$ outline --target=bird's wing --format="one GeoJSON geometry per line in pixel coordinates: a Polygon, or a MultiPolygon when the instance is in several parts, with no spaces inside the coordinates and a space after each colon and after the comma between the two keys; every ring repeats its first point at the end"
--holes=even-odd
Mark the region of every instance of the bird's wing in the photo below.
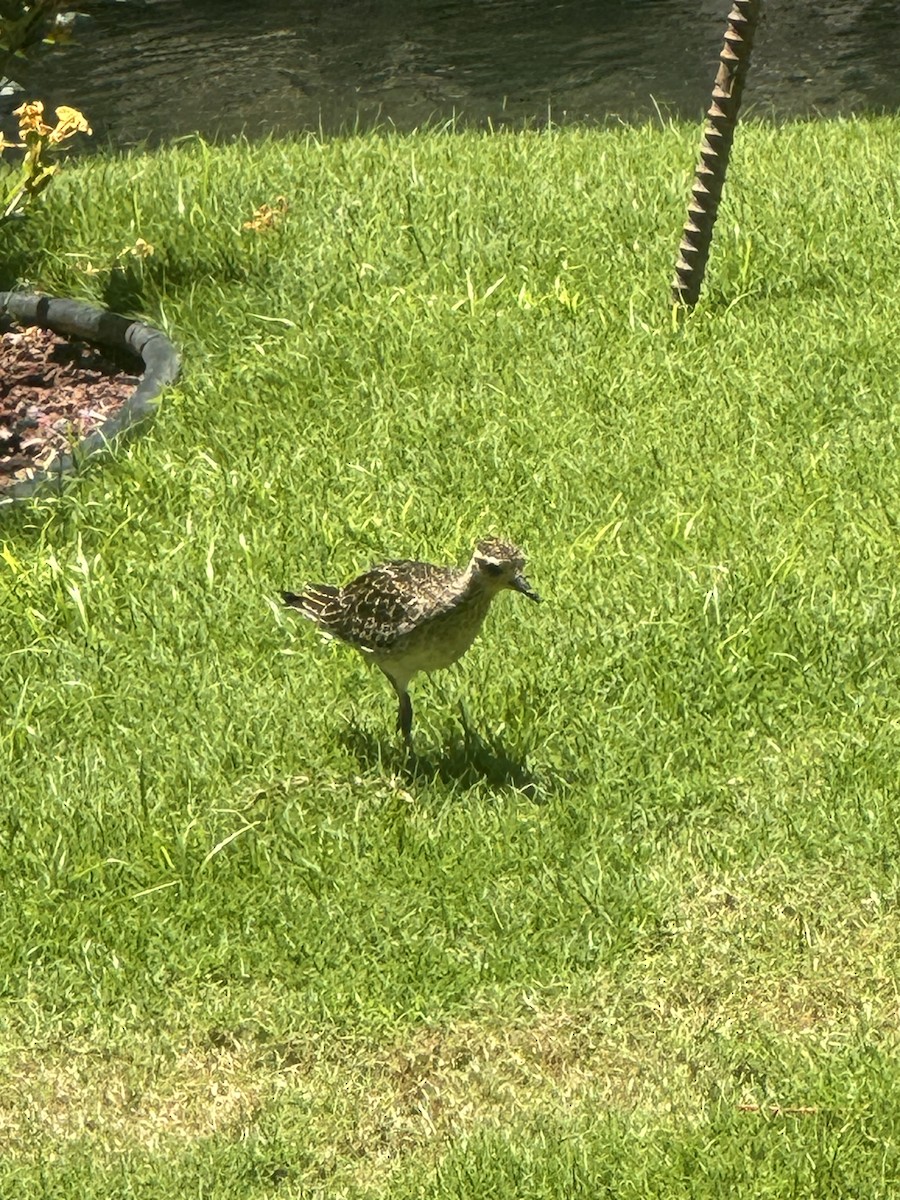
{"type": "Polygon", "coordinates": [[[410,632],[426,618],[437,615],[453,606],[453,586],[461,573],[456,569],[418,562],[397,560],[379,564],[350,582],[341,591],[341,609],[340,630],[333,624],[332,629],[341,638],[365,649],[385,649],[410,632]]]}

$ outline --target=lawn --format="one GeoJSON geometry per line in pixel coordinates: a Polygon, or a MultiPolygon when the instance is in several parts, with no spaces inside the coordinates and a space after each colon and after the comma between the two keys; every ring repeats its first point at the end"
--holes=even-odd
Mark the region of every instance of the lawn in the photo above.
{"type": "Polygon", "coordinates": [[[27,225],[4,229],[2,288],[20,280],[150,319],[181,344],[186,368],[149,431],[58,498],[0,511],[0,773],[0,1196],[60,1198],[287,1197],[407,1198],[892,1197],[900,1186],[898,623],[900,120],[883,119],[740,129],[702,305],[674,321],[668,292],[698,134],[682,125],[484,135],[440,131],[213,147],[191,140],[152,154],[101,155],[64,169],[27,225]],[[502,595],[475,647],[454,670],[415,682],[417,759],[401,753],[387,681],[278,605],[279,591],[312,580],[342,581],[382,557],[465,563],[477,538],[498,533],[523,544],[541,607],[502,595]],[[270,229],[244,226],[282,195],[288,210],[270,229]]]}

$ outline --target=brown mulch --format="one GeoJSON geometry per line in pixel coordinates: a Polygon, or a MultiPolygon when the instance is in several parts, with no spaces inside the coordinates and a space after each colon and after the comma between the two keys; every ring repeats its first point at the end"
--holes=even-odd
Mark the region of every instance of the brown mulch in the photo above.
{"type": "Polygon", "coordinates": [[[0,493],[14,483],[28,478],[50,465],[59,454],[66,453],[83,438],[103,425],[122,405],[135,388],[139,378],[125,362],[91,344],[61,336],[39,327],[0,326],[0,493]]]}

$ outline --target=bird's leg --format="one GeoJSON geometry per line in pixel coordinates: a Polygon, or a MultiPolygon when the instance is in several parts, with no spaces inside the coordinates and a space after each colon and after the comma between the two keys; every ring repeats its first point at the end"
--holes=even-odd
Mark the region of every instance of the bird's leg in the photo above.
{"type": "Polygon", "coordinates": [[[383,671],[389,680],[397,696],[399,703],[397,722],[397,729],[402,734],[407,751],[412,752],[413,748],[411,734],[413,714],[411,699],[408,690],[408,680],[406,685],[402,685],[390,675],[387,671],[383,671]]]}
{"type": "Polygon", "coordinates": [[[398,692],[399,704],[397,726],[403,737],[407,750],[413,751],[411,732],[413,715],[411,699],[408,692],[398,692]]]}

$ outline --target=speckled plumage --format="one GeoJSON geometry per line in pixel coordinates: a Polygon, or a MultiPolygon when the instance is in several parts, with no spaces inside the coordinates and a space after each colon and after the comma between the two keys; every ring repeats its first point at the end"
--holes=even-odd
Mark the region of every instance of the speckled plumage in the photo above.
{"type": "Polygon", "coordinates": [[[284,602],[314,622],[322,632],[350,644],[389,678],[399,698],[398,724],[408,745],[411,737],[412,707],[408,692],[409,683],[417,672],[439,670],[457,661],[475,640],[495,595],[505,588],[516,589],[535,601],[539,599],[523,575],[525,559],[518,547],[497,538],[480,541],[467,568],[444,567],[417,561],[395,560],[376,565],[342,587],[325,584],[310,584],[299,594],[283,593],[284,602]]]}

